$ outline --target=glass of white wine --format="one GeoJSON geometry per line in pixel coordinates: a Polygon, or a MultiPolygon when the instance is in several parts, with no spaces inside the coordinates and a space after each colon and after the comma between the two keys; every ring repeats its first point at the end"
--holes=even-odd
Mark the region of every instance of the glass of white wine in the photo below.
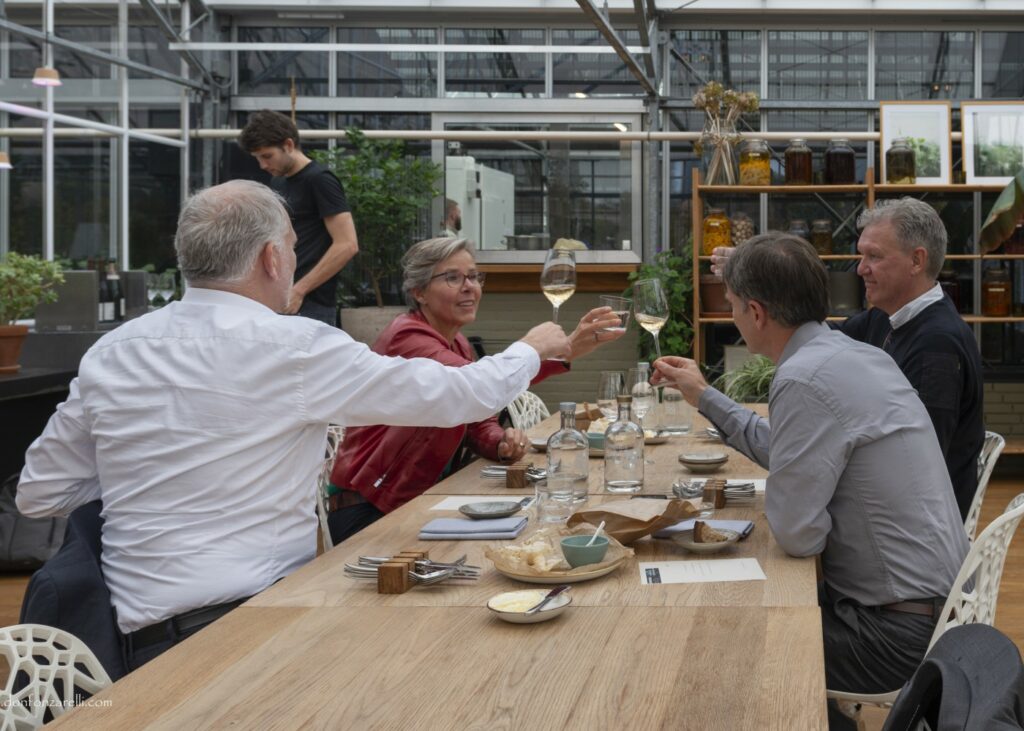
{"type": "Polygon", "coordinates": [[[541,287],[544,294],[553,305],[553,322],[557,323],[559,306],[567,300],[574,294],[576,286],[576,265],[574,253],[570,250],[551,249],[546,256],[541,275],[541,287]]]}
{"type": "Polygon", "coordinates": [[[669,316],[669,310],[666,298],[660,280],[656,279],[638,280],[633,285],[633,291],[634,317],[637,323],[653,336],[657,358],[661,357],[659,338],[659,333],[666,323],[669,316]]]}

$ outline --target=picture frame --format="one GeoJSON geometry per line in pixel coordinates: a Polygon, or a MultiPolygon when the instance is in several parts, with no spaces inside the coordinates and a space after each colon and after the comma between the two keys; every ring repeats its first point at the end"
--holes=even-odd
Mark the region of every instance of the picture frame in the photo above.
{"type": "Polygon", "coordinates": [[[915,152],[916,172],[914,186],[943,185],[952,183],[951,105],[948,100],[880,102],[880,182],[887,182],[886,155],[894,139],[902,137],[908,138],[915,152]]]}
{"type": "Polygon", "coordinates": [[[1006,185],[1024,165],[1024,102],[1019,101],[965,101],[961,103],[961,115],[963,135],[963,155],[965,176],[967,184],[990,185],[1006,185]]]}

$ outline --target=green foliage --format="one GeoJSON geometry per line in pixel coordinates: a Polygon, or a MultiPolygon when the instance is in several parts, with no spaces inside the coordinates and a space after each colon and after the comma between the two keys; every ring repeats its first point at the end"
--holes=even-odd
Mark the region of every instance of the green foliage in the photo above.
{"type": "Polygon", "coordinates": [[[937,144],[923,138],[909,138],[908,142],[915,154],[915,177],[937,177],[941,175],[940,150],[937,144]]]}
{"type": "Polygon", "coordinates": [[[768,400],[770,386],[776,370],[774,363],[764,356],[757,355],[747,360],[739,367],[722,375],[712,385],[734,400],[741,403],[764,402],[768,400]]]}
{"type": "Polygon", "coordinates": [[[975,152],[975,165],[976,175],[998,177],[1015,175],[1022,170],[1022,155],[1020,146],[1009,144],[982,144],[977,145],[975,152]]]}
{"type": "MultiPolygon", "coordinates": [[[[688,241],[681,252],[667,250],[657,253],[653,262],[643,263],[638,271],[629,275],[629,282],[645,279],[660,279],[669,307],[669,318],[659,335],[663,355],[687,355],[691,352],[693,331],[691,318],[693,299],[691,245],[688,241]]],[[[655,353],[652,339],[646,331],[641,331],[638,341],[639,358],[650,361],[655,353]]],[[[623,295],[630,296],[628,292],[623,295]]]]}
{"type": "Polygon", "coordinates": [[[13,251],[8,253],[6,259],[0,262],[0,324],[13,324],[16,320],[33,316],[37,304],[44,302],[48,303],[56,301],[57,295],[53,288],[63,281],[62,270],[57,263],[43,260],[36,257],[22,255],[13,251]]]}
{"type": "Polygon", "coordinates": [[[384,305],[379,281],[400,269],[400,259],[410,244],[417,229],[420,217],[440,191],[436,186],[442,175],[441,167],[429,160],[408,155],[404,142],[397,140],[370,140],[357,128],[348,128],[346,135],[351,147],[311,152],[311,156],[332,170],[342,182],[354,218],[359,244],[359,259],[370,277],[378,306],[384,305]]]}

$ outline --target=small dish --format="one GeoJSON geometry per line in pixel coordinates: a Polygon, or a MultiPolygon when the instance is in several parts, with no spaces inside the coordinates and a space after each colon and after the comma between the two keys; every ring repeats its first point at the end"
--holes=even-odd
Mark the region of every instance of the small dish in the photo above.
{"type": "Polygon", "coordinates": [[[609,539],[605,536],[598,536],[594,538],[588,535],[575,535],[562,538],[560,543],[565,560],[574,568],[598,563],[603,560],[609,546],[609,539]]]}
{"type": "Polygon", "coordinates": [[[602,433],[587,432],[586,435],[590,449],[593,450],[603,451],[605,444],[605,435],[602,433]]]}
{"type": "Polygon", "coordinates": [[[560,615],[572,602],[570,592],[564,592],[552,598],[546,606],[533,614],[526,614],[525,610],[539,603],[548,592],[541,590],[522,590],[499,594],[488,600],[487,606],[490,611],[503,621],[519,624],[530,624],[546,621],[560,615]],[[496,608],[507,602],[512,605],[519,605],[526,608],[521,610],[518,606],[513,610],[496,608]]]}
{"type": "Polygon", "coordinates": [[[546,452],[547,448],[547,439],[537,438],[530,438],[530,444],[533,449],[539,452],[546,452]]]}
{"type": "Polygon", "coordinates": [[[697,543],[693,541],[693,529],[672,535],[672,540],[693,553],[705,554],[716,553],[724,550],[739,540],[739,535],[737,532],[725,529],[716,529],[720,532],[728,536],[727,540],[723,541],[707,543],[697,543]]]}
{"type": "Polygon", "coordinates": [[[481,502],[469,503],[459,506],[459,512],[474,520],[489,519],[495,519],[508,517],[520,511],[523,507],[521,502],[517,501],[502,501],[500,502],[481,502]]]}
{"type": "Polygon", "coordinates": [[[702,452],[700,453],[684,453],[679,456],[679,461],[686,463],[703,463],[705,464],[723,462],[727,461],[728,455],[723,452],[702,452]]]}
{"type": "Polygon", "coordinates": [[[663,444],[668,442],[668,436],[660,432],[659,432],[654,436],[646,436],[644,441],[645,445],[658,445],[663,444]]]}

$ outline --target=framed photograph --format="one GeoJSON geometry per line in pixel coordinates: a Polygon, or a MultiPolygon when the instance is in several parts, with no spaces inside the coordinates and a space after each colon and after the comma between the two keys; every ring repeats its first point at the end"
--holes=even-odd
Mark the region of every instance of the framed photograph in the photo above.
{"type": "Polygon", "coordinates": [[[967,184],[985,184],[1006,185],[1024,165],[1024,102],[971,101],[961,103],[964,169],[967,184]]]}
{"type": "Polygon", "coordinates": [[[915,185],[939,185],[952,183],[951,108],[949,101],[893,102],[882,101],[880,105],[880,129],[881,149],[880,153],[881,183],[887,182],[886,154],[895,138],[907,138],[915,153],[915,185]]]}

